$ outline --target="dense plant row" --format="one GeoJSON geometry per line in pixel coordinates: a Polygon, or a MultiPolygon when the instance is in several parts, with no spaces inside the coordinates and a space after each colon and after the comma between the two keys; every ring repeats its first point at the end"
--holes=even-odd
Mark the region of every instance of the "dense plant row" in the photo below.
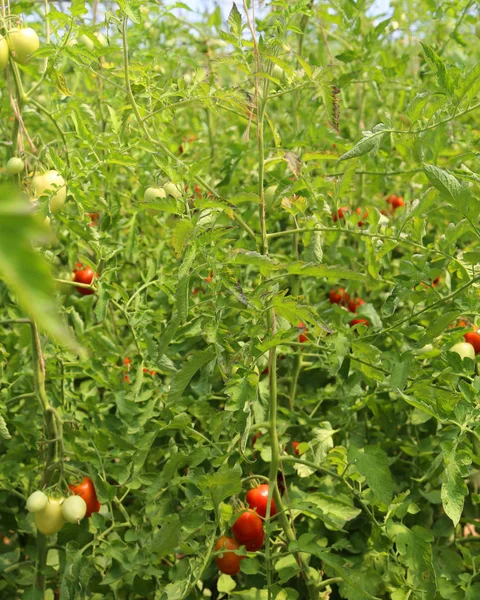
{"type": "Polygon", "coordinates": [[[480,596],[478,573],[478,468],[480,464],[478,290],[479,189],[477,120],[480,66],[474,2],[395,1],[389,18],[375,18],[370,1],[234,3],[225,22],[219,9],[201,18],[156,1],[2,4],[0,51],[0,142],[3,164],[0,194],[0,573],[0,598],[100,600],[225,598],[293,600],[297,599],[474,600],[480,596]]]}

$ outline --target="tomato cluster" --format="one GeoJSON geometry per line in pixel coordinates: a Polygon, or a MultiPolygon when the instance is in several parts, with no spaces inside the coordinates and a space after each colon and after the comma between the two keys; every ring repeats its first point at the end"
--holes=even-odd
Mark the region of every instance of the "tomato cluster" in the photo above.
{"type": "Polygon", "coordinates": [[[66,523],[78,524],[83,518],[92,516],[91,514],[100,510],[100,504],[97,498],[95,488],[92,480],[88,477],[84,477],[82,483],[75,485],[68,485],[73,494],[68,497],[53,498],[49,497],[43,492],[39,490],[32,493],[27,500],[26,507],[28,511],[34,515],[34,521],[38,531],[45,535],[52,535],[59,532],[66,523]]]}
{"type": "MultiPolygon", "coordinates": [[[[220,537],[215,546],[216,551],[224,550],[214,558],[221,573],[236,575],[240,569],[240,562],[246,556],[237,552],[243,545],[247,551],[254,552],[260,550],[264,543],[265,535],[263,524],[267,511],[269,488],[268,484],[262,484],[248,491],[245,499],[250,508],[242,512],[235,522],[232,528],[232,537],[224,536],[220,537]]],[[[277,510],[272,497],[270,507],[270,517],[274,516],[277,510]]]]}
{"type": "MultiPolygon", "coordinates": [[[[329,293],[329,300],[331,304],[337,304],[344,307],[348,309],[349,312],[356,313],[359,307],[366,303],[362,298],[350,298],[349,294],[342,288],[337,289],[332,289],[329,293]]],[[[351,320],[349,324],[352,327],[359,324],[365,324],[368,328],[369,323],[366,319],[360,318],[356,318],[351,320]]]]}

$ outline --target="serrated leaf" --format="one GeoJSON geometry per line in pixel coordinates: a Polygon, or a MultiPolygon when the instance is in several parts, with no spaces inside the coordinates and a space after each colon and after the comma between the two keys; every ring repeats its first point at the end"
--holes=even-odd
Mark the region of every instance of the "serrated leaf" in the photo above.
{"type": "Polygon", "coordinates": [[[183,366],[181,370],[177,372],[173,378],[166,404],[170,405],[181,399],[183,393],[189,384],[194,375],[206,364],[215,358],[216,354],[215,349],[210,347],[202,351],[198,351],[193,353],[183,366]]]}
{"type": "Polygon", "coordinates": [[[353,446],[349,450],[348,454],[349,460],[365,478],[368,485],[376,497],[382,502],[388,506],[390,504],[393,494],[393,482],[388,462],[388,458],[384,450],[377,446],[366,446],[360,449],[353,446]]]}
{"type": "Polygon", "coordinates": [[[368,131],[363,132],[364,136],[360,141],[358,141],[352,149],[342,155],[338,160],[340,161],[347,160],[361,156],[362,156],[372,151],[376,151],[379,147],[383,139],[384,135],[383,130],[387,128],[382,122],[381,124],[376,125],[372,132],[368,131]]]}

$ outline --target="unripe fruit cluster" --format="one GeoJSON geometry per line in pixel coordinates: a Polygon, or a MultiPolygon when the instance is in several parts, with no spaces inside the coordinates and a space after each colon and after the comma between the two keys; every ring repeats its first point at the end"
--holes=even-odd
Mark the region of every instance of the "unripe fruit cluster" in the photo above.
{"type": "Polygon", "coordinates": [[[81,497],[76,495],[66,498],[49,498],[43,491],[36,491],[31,494],[27,500],[26,507],[28,511],[34,514],[34,521],[38,531],[45,535],[52,535],[59,532],[66,522],[74,524],[79,522],[85,517],[87,510],[87,504],[81,497]]]}
{"type": "Polygon", "coordinates": [[[38,49],[40,44],[39,39],[35,31],[31,27],[25,28],[13,28],[8,31],[6,38],[0,35],[0,70],[4,69],[8,63],[9,54],[13,60],[19,64],[26,65],[28,62],[32,53],[38,49]]]}

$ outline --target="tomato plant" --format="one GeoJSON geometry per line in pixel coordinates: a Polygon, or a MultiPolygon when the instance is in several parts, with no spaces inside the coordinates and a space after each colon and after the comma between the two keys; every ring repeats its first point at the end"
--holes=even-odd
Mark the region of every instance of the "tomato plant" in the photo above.
{"type": "Polygon", "coordinates": [[[193,600],[233,597],[248,600],[473,600],[478,598],[480,432],[478,331],[480,182],[478,159],[479,70],[478,5],[470,0],[366,1],[147,2],[143,0],[52,2],[2,2],[0,25],[0,298],[0,546],[0,598],[193,600]],[[243,521],[253,522],[257,536],[241,543],[243,521]]]}

